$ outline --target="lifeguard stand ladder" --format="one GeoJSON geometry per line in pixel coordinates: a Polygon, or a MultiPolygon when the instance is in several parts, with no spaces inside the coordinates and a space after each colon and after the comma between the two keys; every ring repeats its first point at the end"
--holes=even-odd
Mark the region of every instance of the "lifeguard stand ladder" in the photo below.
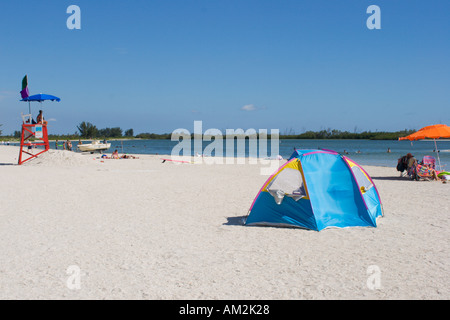
{"type": "Polygon", "coordinates": [[[48,151],[50,149],[49,144],[48,137],[47,124],[31,124],[31,115],[22,115],[23,120],[21,138],[19,156],[18,164],[20,165],[27,161],[37,157],[41,154],[48,151]],[[28,152],[30,146],[32,151],[35,146],[44,146],[44,150],[34,154],[35,153],[28,152]],[[31,138],[35,138],[35,140],[31,142],[31,138]],[[25,117],[29,117],[28,121],[25,117]]]}

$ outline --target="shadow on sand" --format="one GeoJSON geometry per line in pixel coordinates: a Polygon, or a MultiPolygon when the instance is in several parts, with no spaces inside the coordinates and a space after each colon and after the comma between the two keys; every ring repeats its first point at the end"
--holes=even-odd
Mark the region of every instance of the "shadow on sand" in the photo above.
{"type": "Polygon", "coordinates": [[[407,181],[412,180],[408,177],[392,176],[382,176],[376,177],[378,176],[372,176],[371,178],[374,180],[382,180],[399,181],[407,181]]]}
{"type": "Polygon", "coordinates": [[[245,221],[247,217],[248,216],[239,216],[235,217],[227,217],[227,222],[222,225],[244,226],[245,221]]]}

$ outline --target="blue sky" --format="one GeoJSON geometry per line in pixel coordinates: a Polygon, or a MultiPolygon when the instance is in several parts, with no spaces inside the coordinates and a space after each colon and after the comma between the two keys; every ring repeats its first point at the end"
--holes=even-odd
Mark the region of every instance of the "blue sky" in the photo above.
{"type": "MultiPolygon", "coordinates": [[[[88,0],[33,0],[23,1],[1,0],[0,7],[0,123],[6,135],[20,128],[20,112],[29,110],[27,104],[20,101],[21,79],[28,74],[30,94],[47,93],[61,97],[61,103],[46,102],[42,107],[52,133],[74,133],[79,122],[88,121],[100,128],[109,127],[133,128],[135,133],[148,132],[165,133],[181,127],[193,131],[193,120],[203,120],[203,129],[249,128],[299,132],[329,128],[352,131],[416,129],[434,123],[450,123],[450,1],[380,0],[305,1],[301,0],[88,0]],[[374,4],[381,8],[381,30],[370,30],[366,27],[367,7],[374,4]],[[81,30],[69,30],[66,25],[68,5],[79,5],[81,12],[81,30]]],[[[36,115],[40,105],[34,103],[32,109],[36,115]]]]}

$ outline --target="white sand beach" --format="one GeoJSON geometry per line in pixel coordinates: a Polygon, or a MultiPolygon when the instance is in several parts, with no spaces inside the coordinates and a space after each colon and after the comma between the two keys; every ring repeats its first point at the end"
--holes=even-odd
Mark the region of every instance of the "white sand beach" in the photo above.
{"type": "Polygon", "coordinates": [[[22,166],[16,165],[19,147],[0,146],[0,299],[450,299],[450,183],[416,181],[400,178],[395,168],[364,166],[378,187],[386,216],[378,219],[378,228],[327,229],[320,232],[289,228],[251,227],[242,225],[242,221],[259,189],[268,177],[260,174],[261,164],[209,165],[162,163],[161,156],[139,155],[139,159],[100,160],[97,155],[86,155],[65,151],[52,151],[22,166]],[[374,270],[379,271],[377,287],[368,285],[374,270]],[[74,270],[80,270],[79,282],[73,282],[74,270]]]}

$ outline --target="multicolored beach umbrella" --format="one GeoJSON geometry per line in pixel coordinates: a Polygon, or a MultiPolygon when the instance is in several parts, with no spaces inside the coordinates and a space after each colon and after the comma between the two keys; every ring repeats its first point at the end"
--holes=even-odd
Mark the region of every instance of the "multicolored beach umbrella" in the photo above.
{"type": "Polygon", "coordinates": [[[31,96],[29,95],[28,84],[28,79],[26,74],[22,81],[22,87],[21,96],[23,98],[19,101],[28,102],[29,108],[29,114],[31,114],[31,109],[30,102],[37,102],[42,103],[42,102],[47,100],[51,101],[55,101],[59,102],[61,99],[58,97],[51,95],[46,94],[42,94],[42,93],[31,96]]]}
{"type": "Polygon", "coordinates": [[[376,219],[384,214],[379,194],[371,178],[365,170],[354,161],[331,150],[296,150],[289,160],[274,173],[266,182],[260,190],[253,202],[246,220],[246,225],[284,226],[305,228],[318,231],[333,227],[339,228],[360,226],[367,227],[377,227],[376,219]]]}
{"type": "Polygon", "coordinates": [[[28,79],[26,74],[22,81],[22,90],[20,92],[22,99],[25,99],[29,97],[28,80],[28,79]]]}

